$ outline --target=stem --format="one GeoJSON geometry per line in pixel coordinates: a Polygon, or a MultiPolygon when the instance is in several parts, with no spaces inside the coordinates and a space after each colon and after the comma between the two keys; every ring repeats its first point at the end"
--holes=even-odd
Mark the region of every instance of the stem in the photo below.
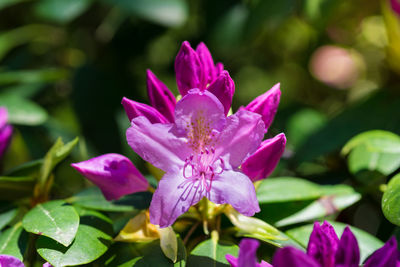
{"type": "Polygon", "coordinates": [[[183,241],[184,245],[186,245],[188,240],[189,240],[190,237],[196,229],[200,224],[200,221],[198,221],[194,224],[193,224],[191,228],[190,228],[183,241]]]}

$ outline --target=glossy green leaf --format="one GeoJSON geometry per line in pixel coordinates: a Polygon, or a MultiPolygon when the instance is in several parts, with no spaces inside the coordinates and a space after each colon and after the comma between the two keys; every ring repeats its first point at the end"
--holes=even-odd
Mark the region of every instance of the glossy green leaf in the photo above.
{"type": "MultiPolygon", "coordinates": [[[[31,70],[23,70],[4,72],[0,72],[0,85],[17,84],[23,84],[27,83],[29,84],[36,83],[53,82],[66,79],[68,75],[68,71],[61,69],[55,69],[49,68],[51,69],[31,70]]],[[[34,29],[30,29],[31,31],[34,29]]]]}
{"type": "Polygon", "coordinates": [[[6,226],[15,218],[18,213],[18,208],[14,208],[14,207],[10,205],[6,205],[6,206],[0,208],[0,230],[1,230],[6,226]]]}
{"type": "Polygon", "coordinates": [[[159,240],[154,241],[146,243],[122,243],[118,242],[113,245],[104,257],[105,266],[110,267],[129,267],[136,266],[134,267],[157,266],[170,266],[181,267],[186,266],[186,250],[184,245],[181,239],[177,235],[178,247],[177,261],[174,263],[169,259],[165,256],[161,249],[159,240]]]}
{"type": "Polygon", "coordinates": [[[400,225],[400,174],[395,175],[390,181],[387,186],[387,188],[383,195],[382,200],[382,209],[383,213],[388,220],[394,224],[399,225],[400,225]]]}
{"type": "Polygon", "coordinates": [[[33,188],[35,183],[35,179],[32,177],[14,177],[0,176],[0,199],[4,199],[8,200],[13,199],[18,199],[22,197],[27,197],[32,195],[33,188]]]}
{"type": "Polygon", "coordinates": [[[0,106],[3,106],[7,108],[9,116],[9,122],[15,124],[27,125],[31,126],[43,124],[47,120],[48,116],[47,112],[41,107],[35,103],[27,99],[16,96],[9,94],[4,95],[0,95],[0,106]]]}
{"type": "Polygon", "coordinates": [[[39,237],[36,243],[36,249],[40,256],[54,266],[75,266],[90,263],[98,258],[106,252],[111,243],[113,233],[111,225],[98,217],[92,216],[85,216],[81,218],[81,223],[76,234],[74,242],[67,248],[53,240],[44,236],[39,237]]]}
{"type": "Polygon", "coordinates": [[[37,205],[24,216],[22,223],[25,230],[32,233],[49,237],[57,241],[65,246],[69,246],[74,239],[78,229],[79,223],[79,216],[73,207],[65,205],[65,202],[60,200],[57,200],[37,205]]]}
{"type": "Polygon", "coordinates": [[[119,7],[124,11],[162,25],[169,26],[179,26],[183,24],[186,20],[188,16],[188,6],[186,2],[182,0],[167,0],[169,1],[161,0],[105,0],[108,2],[119,7]]]}
{"type": "Polygon", "coordinates": [[[126,196],[116,201],[107,201],[104,197],[99,188],[95,187],[89,187],[72,197],[67,201],[74,204],[85,208],[106,211],[120,212],[133,211],[137,209],[143,209],[148,208],[151,200],[151,194],[147,192],[142,192],[126,196]]]}
{"type": "MultiPolygon", "coordinates": [[[[372,253],[377,249],[383,246],[383,242],[366,232],[362,230],[352,226],[350,226],[353,233],[356,236],[360,250],[361,262],[362,262],[372,253]]],[[[309,224],[301,227],[291,229],[285,232],[287,235],[301,244],[305,248],[307,247],[308,241],[313,228],[313,224],[309,224]]],[[[342,223],[329,221],[334,227],[339,238],[343,232],[346,225],[342,223]]]]}
{"type": "Polygon", "coordinates": [[[65,145],[61,139],[62,138],[58,138],[54,145],[51,148],[47,153],[44,159],[44,161],[41,170],[39,180],[39,184],[43,186],[45,183],[50,174],[54,167],[68,156],[71,152],[78,142],[78,137],[66,144],[65,145]]]}
{"type": "Polygon", "coordinates": [[[39,160],[35,160],[24,163],[6,171],[5,174],[8,176],[35,176],[38,174],[41,167],[43,163],[43,159],[37,159],[39,160]]]}
{"type": "Polygon", "coordinates": [[[67,23],[73,20],[86,11],[92,2],[92,0],[42,0],[37,3],[35,7],[35,11],[36,15],[42,18],[53,22],[60,23],[67,23]]]}
{"type": "Polygon", "coordinates": [[[12,227],[1,233],[0,238],[0,254],[4,254],[11,255],[21,260],[23,259],[23,257],[27,244],[27,237],[26,232],[23,232],[23,229],[21,223],[18,223],[12,227]]]}
{"type": "Polygon", "coordinates": [[[193,249],[188,259],[188,266],[227,266],[228,264],[227,259],[226,261],[225,255],[228,254],[232,255],[236,257],[238,256],[239,247],[232,243],[222,241],[218,241],[218,238],[212,238],[202,242],[193,249]]]}
{"type": "Polygon", "coordinates": [[[363,170],[378,171],[387,176],[400,167],[400,136],[390,132],[379,130],[374,130],[372,131],[364,132],[352,138],[342,149],[342,154],[348,155],[348,162],[350,171],[355,174],[363,170]]]}
{"type": "Polygon", "coordinates": [[[263,180],[257,188],[257,198],[260,204],[276,202],[280,202],[295,201],[302,200],[315,199],[322,196],[321,186],[303,179],[292,177],[280,177],[278,178],[271,178],[263,180]]]}

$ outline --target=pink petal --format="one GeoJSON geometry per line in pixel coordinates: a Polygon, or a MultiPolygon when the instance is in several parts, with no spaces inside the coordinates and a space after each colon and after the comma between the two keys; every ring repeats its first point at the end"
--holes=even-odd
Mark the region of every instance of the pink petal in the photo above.
{"type": "Polygon", "coordinates": [[[0,255],[0,266],[9,267],[25,267],[25,265],[17,258],[13,256],[9,255],[6,255],[2,254],[4,255],[0,255]]]}
{"type": "Polygon", "coordinates": [[[223,71],[219,76],[207,89],[207,90],[215,95],[220,101],[223,105],[224,107],[225,115],[228,114],[232,104],[232,100],[235,90],[235,86],[233,81],[229,75],[228,71],[223,71]]]}
{"type": "Polygon", "coordinates": [[[133,193],[147,190],[149,186],[148,182],[140,172],[136,168],[130,160],[124,156],[117,154],[106,154],[93,158],[86,161],[70,164],[84,176],[90,180],[100,188],[107,200],[119,199],[122,196],[133,193]]]}
{"type": "Polygon", "coordinates": [[[259,241],[253,239],[245,238],[243,239],[242,239],[239,245],[240,248],[238,260],[238,266],[246,266],[251,267],[249,266],[260,267],[267,267],[271,266],[272,267],[273,266],[263,261],[260,263],[257,262],[257,250],[259,246],[259,241]]]}
{"type": "Polygon", "coordinates": [[[197,204],[203,197],[205,195],[199,192],[198,182],[192,182],[192,180],[184,178],[181,170],[177,172],[166,173],[160,181],[151,201],[150,208],[150,222],[153,224],[158,225],[162,228],[172,225],[179,216],[187,211],[191,206],[197,204]]]}
{"type": "Polygon", "coordinates": [[[149,70],[147,70],[147,89],[149,100],[151,105],[161,113],[170,122],[174,122],[174,111],[176,103],[176,100],[174,96],[164,83],[163,83],[149,70]]]}
{"type": "Polygon", "coordinates": [[[275,254],[273,258],[273,264],[271,264],[275,267],[321,267],[324,265],[319,265],[313,258],[307,255],[302,251],[296,248],[292,247],[285,247],[283,248],[278,250],[275,254]]]}
{"type": "Polygon", "coordinates": [[[351,267],[358,267],[360,262],[360,253],[358,243],[356,238],[347,225],[343,233],[339,242],[335,257],[335,266],[340,267],[340,266],[351,267]]]}
{"type": "Polygon", "coordinates": [[[259,205],[257,200],[254,186],[250,179],[245,175],[240,172],[235,171],[231,170],[224,170],[220,175],[216,176],[212,182],[210,191],[209,200],[217,204],[230,204],[234,208],[240,213],[246,216],[253,216],[255,213],[260,211],[259,205]]]}
{"type": "Polygon", "coordinates": [[[6,108],[4,107],[0,107],[0,129],[1,129],[7,124],[8,118],[8,113],[6,108]]]}
{"type": "Polygon", "coordinates": [[[203,42],[199,43],[199,44],[196,49],[197,55],[198,55],[203,67],[203,71],[205,75],[206,83],[207,84],[211,83],[215,78],[216,76],[214,62],[210,52],[206,45],[203,42]]]}
{"type": "Polygon", "coordinates": [[[398,251],[396,238],[393,236],[390,240],[385,243],[382,247],[377,250],[369,257],[365,263],[364,267],[386,267],[391,266],[395,267],[400,265],[400,261],[398,259],[399,252],[398,251]]]}
{"type": "Polygon", "coordinates": [[[185,96],[189,90],[194,88],[205,89],[206,83],[205,74],[203,71],[203,66],[199,57],[195,51],[190,46],[189,42],[185,41],[182,45],[180,50],[175,60],[175,67],[176,77],[178,89],[181,95],[185,96]]]}
{"type": "Polygon", "coordinates": [[[241,109],[239,111],[227,118],[226,126],[219,136],[219,139],[216,146],[216,154],[224,158],[225,163],[229,163],[230,167],[234,169],[239,167],[245,159],[257,150],[263,138],[265,130],[263,121],[260,115],[241,109]]]}
{"type": "Polygon", "coordinates": [[[225,257],[228,262],[229,263],[231,267],[239,267],[238,262],[238,258],[235,257],[229,254],[226,254],[225,257]]]}
{"type": "Polygon", "coordinates": [[[396,12],[399,16],[400,14],[400,4],[399,0],[390,0],[391,5],[394,12],[396,12]]]}
{"type": "Polygon", "coordinates": [[[263,179],[269,176],[277,165],[284,151],[286,143],[286,137],[282,132],[273,138],[263,141],[261,145],[254,154],[251,155],[241,166],[242,172],[246,174],[253,182],[259,180],[263,179]]]}
{"type": "Polygon", "coordinates": [[[214,71],[215,73],[215,77],[217,77],[221,74],[224,69],[224,65],[220,62],[216,63],[214,71]]]}
{"type": "Polygon", "coordinates": [[[215,95],[207,91],[202,91],[198,89],[193,89],[188,92],[189,93],[177,103],[175,111],[175,120],[176,128],[180,134],[187,136],[193,136],[195,142],[205,142],[212,136],[212,130],[216,130],[218,131],[222,130],[226,119],[224,113],[224,109],[221,103],[215,95]]]}
{"type": "Polygon", "coordinates": [[[131,126],[126,133],[128,143],[137,154],[156,167],[166,171],[176,170],[184,165],[184,161],[190,153],[191,151],[188,146],[186,137],[176,137],[172,130],[173,124],[158,124],[160,123],[153,124],[145,117],[141,116],[133,119],[131,122],[131,126]]]}
{"type": "Polygon", "coordinates": [[[141,116],[145,116],[151,123],[168,123],[169,121],[159,112],[154,108],[145,104],[140,103],[129,99],[124,97],[123,96],[122,103],[122,104],[128,117],[130,121],[134,118],[141,116]]]}
{"type": "Polygon", "coordinates": [[[246,106],[245,109],[262,115],[263,120],[265,124],[265,128],[268,129],[272,123],[275,115],[277,111],[280,99],[281,94],[280,87],[280,83],[278,83],[265,93],[259,96],[246,106]]]}
{"type": "Polygon", "coordinates": [[[339,240],[332,225],[325,221],[321,226],[318,221],[314,223],[314,227],[310,237],[307,249],[307,254],[321,264],[321,266],[334,266],[335,258],[335,254],[338,248],[339,240]]]}
{"type": "Polygon", "coordinates": [[[13,130],[13,128],[11,125],[7,125],[7,124],[2,128],[0,128],[0,158],[2,157],[9,145],[10,144],[13,130]]]}

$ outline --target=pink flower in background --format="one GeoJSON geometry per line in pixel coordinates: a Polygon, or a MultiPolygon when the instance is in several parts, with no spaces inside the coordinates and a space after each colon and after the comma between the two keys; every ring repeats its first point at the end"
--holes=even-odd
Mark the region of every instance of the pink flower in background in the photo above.
{"type": "Polygon", "coordinates": [[[257,261],[257,257],[256,253],[259,246],[259,241],[252,239],[245,238],[240,241],[239,248],[240,248],[238,258],[228,254],[225,256],[231,267],[271,267],[273,266],[268,263],[262,260],[259,264],[257,261]]]}
{"type": "Polygon", "coordinates": [[[74,168],[100,188],[107,200],[111,200],[118,199],[124,195],[147,190],[149,186],[148,182],[136,168],[130,160],[124,156],[117,154],[106,154],[82,162],[70,164],[74,168]]]}
{"type": "Polygon", "coordinates": [[[0,255],[0,266],[3,267],[25,267],[25,265],[17,258],[13,256],[7,255],[0,255]]]}
{"type": "Polygon", "coordinates": [[[0,158],[2,157],[6,150],[11,140],[13,130],[12,126],[7,123],[8,119],[8,113],[5,107],[0,107],[0,158]]]}
{"type": "Polygon", "coordinates": [[[393,10],[395,12],[399,15],[400,15],[400,4],[399,0],[390,0],[390,3],[393,10]]]}
{"type": "Polygon", "coordinates": [[[398,250],[396,238],[394,237],[393,237],[386,242],[384,246],[374,252],[366,261],[364,265],[364,267],[386,267],[391,266],[396,267],[400,267],[400,254],[398,250]]]}
{"type": "Polygon", "coordinates": [[[212,93],[198,89],[191,89],[177,104],[175,110],[175,122],[167,124],[157,123],[153,124],[144,115],[133,119],[130,127],[127,131],[127,140],[132,149],[145,160],[166,172],[153,196],[150,208],[150,222],[164,228],[174,223],[178,216],[182,214],[205,197],[217,204],[230,204],[239,212],[247,216],[253,216],[259,209],[254,187],[250,179],[238,169],[245,159],[258,148],[263,138],[265,130],[264,124],[260,115],[242,109],[233,115],[226,117],[222,103],[212,93]]]}

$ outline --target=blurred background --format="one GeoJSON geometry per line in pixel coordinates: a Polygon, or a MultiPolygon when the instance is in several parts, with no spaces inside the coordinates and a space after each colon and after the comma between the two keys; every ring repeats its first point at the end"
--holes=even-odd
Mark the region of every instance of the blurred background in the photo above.
{"type": "Polygon", "coordinates": [[[205,42],[212,54],[215,62],[222,62],[235,81],[236,89],[233,106],[235,110],[280,82],[282,91],[281,104],[274,122],[267,134],[270,137],[284,131],[288,141],[286,152],[273,176],[297,176],[322,184],[344,183],[353,185],[363,196],[360,202],[339,214],[338,220],[355,225],[383,239],[388,237],[393,228],[383,217],[380,206],[381,194],[378,186],[388,178],[380,173],[350,172],[346,160],[339,152],[351,137],[366,130],[381,129],[400,134],[400,14],[396,13],[389,1],[339,0],[249,0],[245,1],[223,0],[216,1],[176,0],[0,0],[0,106],[6,106],[10,114],[10,122],[15,125],[14,138],[5,158],[4,169],[42,157],[60,135],[66,142],[80,136],[79,147],[68,162],[61,165],[57,170],[55,185],[59,196],[68,196],[80,189],[84,181],[68,164],[112,151],[129,156],[143,172],[147,173],[144,163],[126,145],[125,132],[129,123],[120,103],[123,96],[148,104],[145,81],[146,69],[150,69],[177,95],[173,64],[181,43],[187,39],[194,47],[201,41],[205,42]]]}

